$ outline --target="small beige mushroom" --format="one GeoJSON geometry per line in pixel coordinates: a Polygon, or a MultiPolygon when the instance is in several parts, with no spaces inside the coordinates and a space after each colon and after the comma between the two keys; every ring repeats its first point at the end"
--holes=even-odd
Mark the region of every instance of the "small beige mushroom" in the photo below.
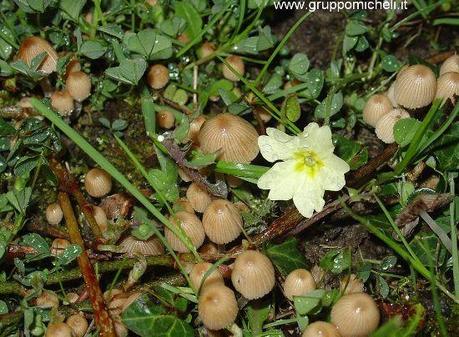
{"type": "Polygon", "coordinates": [[[432,103],[436,92],[436,77],[432,70],[426,66],[422,65],[413,65],[401,70],[396,80],[394,89],[396,101],[398,104],[408,109],[415,109],[425,107],[432,103]]]}
{"type": "Polygon", "coordinates": [[[393,109],[388,113],[380,118],[380,119],[376,125],[375,130],[376,136],[385,143],[389,144],[395,142],[394,133],[394,127],[397,122],[401,119],[405,118],[409,118],[411,116],[405,110],[401,109],[393,109]]]}
{"type": "Polygon", "coordinates": [[[341,337],[336,327],[332,324],[327,322],[319,321],[315,321],[307,326],[302,335],[302,337],[341,337]]]}
{"type": "Polygon", "coordinates": [[[194,210],[200,213],[204,212],[211,202],[211,198],[209,194],[206,190],[200,187],[197,183],[193,182],[194,183],[191,183],[186,192],[186,196],[194,210]]]}
{"type": "Polygon", "coordinates": [[[76,72],[71,72],[68,76],[66,80],[66,89],[68,92],[76,101],[81,102],[90,96],[91,92],[91,80],[89,76],[85,73],[81,71],[74,71],[76,72]]]}
{"type": "Polygon", "coordinates": [[[229,55],[225,60],[231,68],[226,65],[227,64],[223,64],[223,70],[222,68],[223,76],[228,80],[236,82],[239,81],[239,77],[243,77],[245,73],[245,67],[243,59],[239,56],[235,55],[229,55]]]}
{"type": "Polygon", "coordinates": [[[98,168],[94,168],[86,173],[84,182],[86,190],[90,196],[98,198],[102,197],[109,193],[112,187],[112,181],[111,177],[105,170],[98,168]]]}
{"type": "MultiPolygon", "coordinates": [[[[205,237],[204,229],[202,225],[201,220],[194,214],[189,213],[187,212],[181,211],[170,217],[171,223],[177,226],[180,226],[185,233],[191,241],[195,248],[199,248],[203,244],[205,237]]],[[[184,243],[169,229],[165,227],[165,236],[172,248],[176,251],[182,253],[188,252],[188,250],[184,243]]]]}
{"type": "Polygon", "coordinates": [[[56,225],[60,223],[62,221],[63,217],[63,212],[59,204],[57,203],[53,203],[49,205],[48,205],[45,213],[47,222],[52,225],[56,225]]]}
{"type": "Polygon", "coordinates": [[[296,269],[289,274],[286,279],[283,287],[285,296],[291,301],[296,296],[303,296],[312,291],[316,289],[316,284],[314,279],[312,275],[308,270],[302,269],[296,269]]]}
{"type": "Polygon", "coordinates": [[[17,58],[21,60],[25,63],[30,66],[33,59],[44,52],[47,54],[44,59],[38,68],[41,71],[46,74],[49,74],[56,71],[58,56],[56,52],[49,42],[40,37],[32,36],[27,38],[22,41],[18,51],[17,58]]]}
{"type": "Polygon", "coordinates": [[[226,244],[236,239],[242,231],[243,221],[238,209],[230,201],[223,199],[218,199],[211,202],[204,212],[202,221],[205,232],[211,241],[218,244],[226,244]]]}
{"type": "Polygon", "coordinates": [[[363,112],[363,120],[368,124],[373,127],[375,127],[380,118],[392,110],[392,104],[388,97],[381,94],[377,94],[370,97],[370,99],[366,103],[363,112]]]}
{"type": "Polygon", "coordinates": [[[238,313],[238,307],[234,292],[230,289],[223,285],[211,285],[199,296],[198,305],[198,309],[199,317],[207,328],[213,330],[219,330],[228,326],[234,322],[238,313]]]}
{"type": "Polygon", "coordinates": [[[148,72],[147,77],[147,82],[149,86],[153,89],[161,89],[165,87],[169,81],[169,72],[168,68],[161,64],[156,64],[151,66],[148,72]]]}
{"type": "Polygon", "coordinates": [[[203,284],[202,283],[203,281],[204,276],[212,266],[212,263],[202,262],[194,265],[191,270],[190,274],[189,274],[192,285],[194,289],[199,290],[202,284],[202,287],[207,287],[216,284],[223,284],[224,286],[224,281],[222,276],[218,269],[218,268],[213,271],[208,275],[203,284]]]}
{"type": "Polygon", "coordinates": [[[125,253],[127,257],[133,257],[137,255],[150,256],[155,256],[164,254],[164,248],[160,240],[153,236],[146,240],[140,240],[132,236],[128,236],[123,239],[119,245],[121,249],[121,251],[125,253]]]}
{"type": "Polygon", "coordinates": [[[454,72],[459,73],[459,55],[455,54],[445,60],[441,66],[439,72],[440,76],[449,72],[454,72]]]}

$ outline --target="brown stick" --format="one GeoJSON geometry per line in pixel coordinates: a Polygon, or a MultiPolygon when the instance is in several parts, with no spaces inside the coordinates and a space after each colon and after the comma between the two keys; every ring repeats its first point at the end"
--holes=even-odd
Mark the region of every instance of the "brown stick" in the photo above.
{"type": "Polygon", "coordinates": [[[82,254],[78,257],[78,263],[89,294],[90,299],[93,307],[95,322],[100,332],[100,337],[116,337],[116,334],[113,322],[109,315],[104,301],[103,294],[101,290],[92,265],[90,261],[82,238],[79,229],[77,221],[74,214],[68,194],[65,192],[59,192],[58,199],[63,212],[71,242],[80,246],[83,250],[82,254]]]}
{"type": "Polygon", "coordinates": [[[58,178],[59,182],[60,188],[74,197],[84,215],[86,220],[90,226],[97,243],[101,243],[105,240],[102,239],[102,234],[93,214],[93,208],[87,201],[80,190],[77,182],[70,174],[67,170],[63,168],[61,164],[55,159],[50,159],[50,166],[51,168],[58,178]]]}

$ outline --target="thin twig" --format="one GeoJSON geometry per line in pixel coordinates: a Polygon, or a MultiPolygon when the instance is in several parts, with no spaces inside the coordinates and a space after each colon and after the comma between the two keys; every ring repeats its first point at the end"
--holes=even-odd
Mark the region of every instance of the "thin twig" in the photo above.
{"type": "Polygon", "coordinates": [[[73,211],[69,196],[66,192],[59,192],[58,199],[61,207],[63,211],[71,242],[80,246],[83,250],[82,254],[78,257],[78,263],[89,294],[90,299],[94,310],[94,315],[95,321],[100,333],[100,337],[116,337],[116,334],[113,322],[107,310],[101,289],[88,255],[82,238],[79,229],[78,224],[73,211]]]}

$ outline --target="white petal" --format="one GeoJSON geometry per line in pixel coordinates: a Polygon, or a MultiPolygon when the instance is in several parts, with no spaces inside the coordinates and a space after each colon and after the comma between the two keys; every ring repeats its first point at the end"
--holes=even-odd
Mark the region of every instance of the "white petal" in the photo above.
{"type": "Polygon", "coordinates": [[[334,146],[332,142],[332,135],[331,130],[329,126],[325,126],[319,127],[318,124],[313,122],[308,124],[304,129],[300,136],[302,139],[302,144],[304,144],[304,147],[309,148],[313,150],[319,154],[332,153],[334,149],[334,146]]]}
{"type": "Polygon", "coordinates": [[[304,217],[309,218],[312,216],[314,211],[320,212],[323,208],[325,204],[323,197],[324,193],[323,189],[321,189],[319,185],[311,181],[306,181],[300,189],[298,189],[293,197],[293,201],[295,205],[298,210],[304,217]]]}
{"type": "Polygon", "coordinates": [[[320,176],[317,177],[325,190],[334,191],[338,191],[342,189],[345,185],[345,175],[350,169],[349,165],[344,160],[333,154],[324,158],[323,159],[324,163],[324,167],[320,171],[320,176]]]}
{"type": "Polygon", "coordinates": [[[260,189],[269,189],[270,191],[268,197],[271,200],[288,200],[292,198],[299,186],[299,182],[305,178],[294,171],[295,160],[289,160],[289,161],[281,162],[274,164],[273,167],[260,177],[257,184],[260,189]]]}
{"type": "Polygon", "coordinates": [[[266,128],[267,136],[258,136],[258,144],[262,155],[266,160],[270,162],[274,162],[278,160],[285,160],[291,158],[291,153],[298,149],[300,141],[298,137],[290,136],[283,132],[277,129],[273,128],[266,128]]]}

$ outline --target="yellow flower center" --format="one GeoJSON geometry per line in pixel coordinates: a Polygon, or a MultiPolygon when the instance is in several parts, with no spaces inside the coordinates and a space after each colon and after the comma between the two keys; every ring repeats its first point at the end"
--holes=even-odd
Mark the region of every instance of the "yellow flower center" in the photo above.
{"type": "Polygon", "coordinates": [[[304,172],[311,177],[314,177],[317,173],[324,165],[324,164],[320,159],[316,152],[309,150],[301,150],[294,153],[293,156],[296,162],[295,165],[295,169],[299,172],[304,172]]]}

